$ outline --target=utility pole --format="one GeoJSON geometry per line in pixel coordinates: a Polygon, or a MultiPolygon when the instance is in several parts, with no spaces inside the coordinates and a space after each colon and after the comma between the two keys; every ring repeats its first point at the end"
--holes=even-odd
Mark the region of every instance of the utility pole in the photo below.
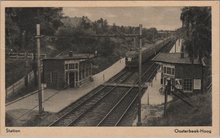
{"type": "Polygon", "coordinates": [[[142,125],[141,120],[141,89],[142,91],[141,86],[142,79],[141,81],[142,73],[142,24],[139,25],[140,30],[139,35],[140,35],[139,38],[139,81],[138,85],[139,89],[138,94],[138,119],[137,126],[141,126],[142,125]]]}
{"type": "Polygon", "coordinates": [[[41,38],[40,33],[40,24],[37,24],[36,27],[37,36],[36,34],[37,44],[37,60],[38,76],[38,94],[39,108],[39,112],[40,116],[42,114],[44,110],[43,111],[42,99],[41,80],[41,63],[40,59],[41,61],[40,56],[40,36],[41,38]]]}
{"type": "Polygon", "coordinates": [[[154,34],[155,36],[154,32],[153,30],[153,39],[152,39],[154,47],[154,53],[156,57],[156,48],[154,44],[155,44],[155,40],[154,42],[155,37],[154,34]]]}
{"type": "Polygon", "coordinates": [[[22,44],[24,51],[25,56],[24,54],[25,58],[25,87],[28,87],[28,69],[29,65],[28,61],[27,57],[28,59],[27,55],[28,57],[27,53],[28,55],[26,44],[26,31],[24,30],[22,34],[22,44]]]}

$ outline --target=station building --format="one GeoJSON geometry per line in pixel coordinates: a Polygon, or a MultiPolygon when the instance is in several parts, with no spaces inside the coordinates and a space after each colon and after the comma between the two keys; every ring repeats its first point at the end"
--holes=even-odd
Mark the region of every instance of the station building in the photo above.
{"type": "Polygon", "coordinates": [[[43,60],[43,82],[46,83],[47,87],[50,88],[59,89],[63,89],[69,87],[79,87],[83,84],[91,80],[92,74],[92,66],[91,59],[94,58],[94,55],[88,54],[74,54],[70,51],[69,55],[50,58],[47,58],[43,60]]]}
{"type": "MultiPolygon", "coordinates": [[[[161,68],[161,82],[163,86],[165,86],[169,78],[171,81],[171,85],[175,86],[176,88],[181,90],[185,93],[195,93],[202,92],[203,90],[204,82],[203,77],[204,79],[204,64],[200,63],[199,59],[194,59],[193,64],[189,57],[184,56],[184,53],[159,53],[157,56],[152,59],[154,61],[159,64],[160,64],[161,68]]],[[[173,87],[171,87],[171,91],[174,91],[173,87]]]]}

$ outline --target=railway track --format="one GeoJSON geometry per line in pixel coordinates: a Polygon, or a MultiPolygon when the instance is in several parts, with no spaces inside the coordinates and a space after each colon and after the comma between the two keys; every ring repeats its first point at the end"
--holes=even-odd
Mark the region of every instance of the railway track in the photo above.
{"type": "Polygon", "coordinates": [[[118,101],[107,114],[98,124],[97,126],[116,126],[120,121],[123,117],[123,116],[126,112],[126,110],[127,110],[129,106],[128,105],[127,107],[128,103],[133,103],[133,101],[137,98],[138,94],[138,90],[137,88],[133,89],[135,88],[130,88],[124,96],[118,101]]]}
{"type": "MultiPolygon", "coordinates": [[[[131,87],[130,92],[129,92],[123,97],[122,98],[107,114],[98,124],[97,126],[121,126],[123,125],[122,121],[125,117],[128,111],[131,110],[132,107],[135,107],[135,104],[137,104],[138,95],[138,91],[133,89],[134,91],[131,92],[132,88],[131,87]],[[127,103],[130,103],[128,106],[127,103]]],[[[145,72],[145,74],[142,79],[142,82],[146,82],[150,81],[154,77],[157,72],[158,68],[159,70],[159,65],[157,65],[153,63],[152,66],[149,71],[150,73],[145,72]]],[[[172,47],[172,43],[163,49],[161,50],[164,52],[168,52],[172,47]]],[[[143,95],[143,90],[142,93],[143,95]]]]}
{"type": "MultiPolygon", "coordinates": [[[[48,126],[69,126],[84,114],[97,104],[104,98],[108,96],[112,91],[116,89],[116,87],[103,87],[101,86],[92,91],[75,102],[71,105],[65,108],[61,111],[58,114],[58,118],[53,122],[48,126]]],[[[118,74],[110,80],[112,82],[121,83],[124,81],[129,78],[130,74],[132,74],[132,72],[126,72],[128,71],[121,73],[118,74]]]]}
{"type": "MultiPolygon", "coordinates": [[[[119,91],[115,90],[110,93],[112,94],[107,97],[103,98],[102,102],[99,104],[93,107],[93,109],[88,111],[87,113],[83,115],[71,124],[71,126],[96,126],[101,120],[101,119],[105,117],[112,108],[113,107],[116,105],[120,104],[119,101],[123,101],[123,99],[129,95],[130,95],[131,92],[137,93],[138,89],[133,87],[134,88],[123,88],[124,90],[119,91]]],[[[144,73],[151,71],[149,69],[153,67],[153,63],[151,63],[151,66],[148,66],[148,70],[144,73]]],[[[129,104],[129,100],[127,103],[127,101],[123,104],[129,104]]],[[[129,98],[133,98],[132,96],[129,98]]],[[[138,83],[138,81],[135,82],[138,83]]]]}
{"type": "MultiPolygon", "coordinates": [[[[135,105],[138,97],[138,89],[136,88],[130,88],[124,97],[121,98],[118,103],[114,106],[113,107],[106,115],[98,124],[97,126],[119,126],[121,122],[125,116],[128,111],[128,109],[129,111],[134,103],[135,105]]],[[[142,77],[142,81],[144,79],[143,83],[144,82],[146,82],[150,80],[154,75],[156,71],[157,73],[158,66],[154,62],[151,67],[146,71],[142,77]]],[[[143,88],[141,94],[143,94],[144,93],[143,88]]],[[[137,83],[139,83],[138,80],[137,83]]]]}

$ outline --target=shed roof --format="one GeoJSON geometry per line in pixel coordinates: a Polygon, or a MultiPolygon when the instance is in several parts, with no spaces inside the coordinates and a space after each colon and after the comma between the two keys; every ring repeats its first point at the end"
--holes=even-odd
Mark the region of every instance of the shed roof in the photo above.
{"type": "Polygon", "coordinates": [[[43,60],[74,60],[89,59],[94,58],[94,54],[74,54],[71,56],[67,55],[55,57],[46,58],[43,60]]]}
{"type": "MultiPolygon", "coordinates": [[[[185,57],[181,58],[181,53],[159,53],[159,54],[155,56],[152,60],[158,62],[166,63],[177,64],[192,64],[192,62],[189,57],[185,57]]],[[[194,59],[194,64],[201,65],[202,65],[199,61],[198,59],[194,59]]]]}

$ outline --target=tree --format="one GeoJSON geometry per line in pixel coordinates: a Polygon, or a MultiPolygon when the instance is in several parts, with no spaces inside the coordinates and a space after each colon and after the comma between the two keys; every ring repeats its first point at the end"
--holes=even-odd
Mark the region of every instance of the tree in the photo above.
{"type": "Polygon", "coordinates": [[[115,23],[114,22],[111,28],[112,33],[116,33],[117,31],[117,27],[115,23]]]}
{"type": "Polygon", "coordinates": [[[108,23],[106,19],[100,18],[100,19],[94,22],[94,25],[95,29],[94,27],[95,32],[99,34],[106,33],[108,30],[108,23]]]}
{"type": "Polygon", "coordinates": [[[199,58],[201,62],[202,58],[211,56],[211,8],[209,7],[186,7],[182,9],[181,17],[180,18],[182,22],[182,26],[185,30],[184,44],[185,50],[188,52],[190,59],[191,57],[192,63],[195,58],[199,58]]]}
{"type": "Polygon", "coordinates": [[[12,16],[14,15],[14,11],[8,12],[6,10],[6,15],[5,13],[6,19],[5,17],[6,21],[6,31],[5,29],[6,35],[5,33],[6,37],[5,36],[6,40],[6,51],[7,49],[6,53],[10,51],[12,50],[10,49],[13,49],[17,51],[18,50],[21,48],[20,43],[20,29],[14,21],[13,23],[12,16]]]}
{"type": "Polygon", "coordinates": [[[89,17],[83,16],[81,20],[80,26],[84,29],[89,29],[91,26],[90,22],[88,21],[91,21],[87,18],[89,17]]]}
{"type": "MultiPolygon", "coordinates": [[[[62,8],[6,8],[6,29],[8,34],[10,34],[11,35],[7,38],[12,38],[13,36],[20,35],[24,32],[26,32],[26,41],[27,47],[24,49],[34,49],[32,48],[36,45],[33,45],[33,41],[36,31],[36,24],[40,23],[41,25],[41,33],[45,35],[53,35],[57,28],[62,25],[62,22],[60,20],[62,16],[62,8]],[[17,34],[11,32],[13,32],[11,28],[15,27],[15,26],[21,31],[17,31],[17,34]],[[13,22],[13,24],[9,23],[12,22],[13,22]]],[[[8,42],[11,41],[6,39],[8,42]]],[[[21,46],[21,41],[20,44],[21,46]]]]}

